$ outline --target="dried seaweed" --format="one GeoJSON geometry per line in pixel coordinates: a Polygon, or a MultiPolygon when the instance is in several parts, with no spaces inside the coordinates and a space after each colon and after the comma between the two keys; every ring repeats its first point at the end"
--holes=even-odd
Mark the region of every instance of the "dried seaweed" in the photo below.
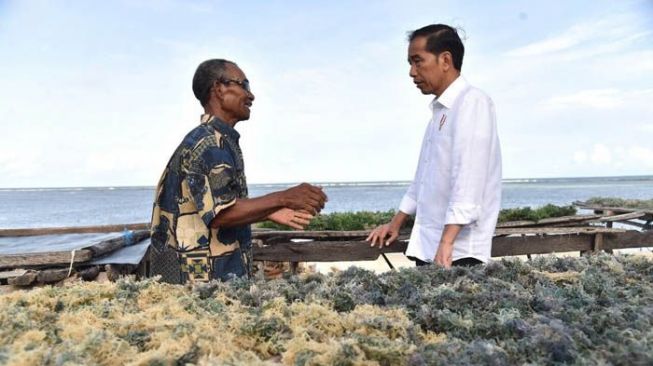
{"type": "Polygon", "coordinates": [[[648,365],[653,363],[653,261],[647,257],[602,255],[578,258],[539,257],[528,262],[505,259],[475,268],[456,268],[449,270],[432,267],[405,269],[380,275],[354,267],[344,271],[327,275],[311,274],[267,281],[239,280],[190,286],[175,286],[150,280],[140,281],[125,278],[116,283],[81,283],[9,293],[0,297],[0,364],[198,364],[211,365],[234,364],[352,365],[527,364],[603,364],[648,365]]]}
{"type": "Polygon", "coordinates": [[[626,199],[611,197],[592,197],[586,201],[587,204],[608,207],[620,207],[624,208],[645,209],[653,209],[653,199],[648,200],[632,199],[626,199]]]}

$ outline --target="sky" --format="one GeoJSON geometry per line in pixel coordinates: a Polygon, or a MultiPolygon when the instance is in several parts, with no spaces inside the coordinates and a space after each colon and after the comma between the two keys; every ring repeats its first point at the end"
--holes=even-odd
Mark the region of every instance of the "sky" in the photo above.
{"type": "Polygon", "coordinates": [[[238,123],[248,183],[367,181],[411,180],[415,172],[421,140],[430,117],[429,104],[434,96],[424,96],[414,87],[408,75],[407,32],[431,23],[445,23],[461,28],[466,49],[462,73],[469,82],[488,93],[495,102],[505,178],[653,175],[653,1],[267,1],[14,1],[0,0],[0,187],[154,186],[178,142],[198,124],[202,110],[190,87],[197,64],[212,57],[234,60],[246,74],[256,97],[250,120],[238,123]]]}

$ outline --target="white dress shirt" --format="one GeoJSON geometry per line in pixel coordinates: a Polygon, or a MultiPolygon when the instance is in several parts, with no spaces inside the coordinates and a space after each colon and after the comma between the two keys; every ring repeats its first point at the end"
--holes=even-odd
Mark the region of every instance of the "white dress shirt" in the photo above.
{"type": "Polygon", "coordinates": [[[399,207],[402,212],[416,217],[405,255],[432,262],[437,251],[445,224],[458,224],[463,226],[454,243],[452,260],[470,257],[486,262],[490,259],[492,239],[496,225],[501,201],[501,155],[496,123],[495,108],[490,97],[470,84],[460,75],[431,105],[433,116],[427,127],[423,140],[416,174],[399,207]]]}

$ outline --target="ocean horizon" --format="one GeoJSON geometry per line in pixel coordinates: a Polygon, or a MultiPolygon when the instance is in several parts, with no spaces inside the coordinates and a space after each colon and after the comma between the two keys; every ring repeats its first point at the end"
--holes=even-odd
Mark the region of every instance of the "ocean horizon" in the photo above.
{"type": "MultiPolygon", "coordinates": [[[[52,187],[0,188],[0,228],[21,228],[123,224],[149,222],[154,196],[154,186],[106,186],[102,187],[52,187]]],[[[633,176],[535,178],[509,178],[503,180],[502,199],[502,208],[527,207],[538,207],[546,204],[569,205],[578,200],[585,200],[592,197],[615,197],[631,199],[653,199],[653,175],[633,176]]],[[[347,182],[310,182],[323,187],[329,198],[323,213],[354,211],[384,211],[396,209],[410,182],[406,181],[351,181],[347,182]]],[[[255,183],[248,185],[251,198],[290,187],[299,183],[255,183]]]]}
{"type": "MultiPolygon", "coordinates": [[[[616,182],[625,180],[632,181],[653,181],[653,175],[626,175],[624,176],[599,176],[577,177],[542,177],[520,178],[506,178],[502,179],[502,184],[521,183],[552,183],[556,182],[560,183],[569,182],[612,181],[616,182]]],[[[109,185],[107,186],[63,186],[45,187],[41,186],[37,187],[0,187],[0,191],[38,191],[61,190],[81,190],[104,189],[112,190],[119,189],[138,189],[149,188],[154,189],[155,185],[109,185]]],[[[306,181],[306,182],[324,187],[347,186],[372,186],[385,185],[389,186],[398,185],[407,185],[412,181],[408,180],[383,180],[379,181],[306,181]]],[[[255,186],[264,188],[271,187],[291,187],[304,182],[302,180],[297,182],[248,183],[248,186],[255,186]]]]}

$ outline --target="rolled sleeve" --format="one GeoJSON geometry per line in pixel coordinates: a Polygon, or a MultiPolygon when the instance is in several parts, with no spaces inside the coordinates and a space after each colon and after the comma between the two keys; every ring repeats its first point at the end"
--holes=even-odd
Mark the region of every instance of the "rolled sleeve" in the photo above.
{"type": "Polygon", "coordinates": [[[399,206],[399,210],[404,213],[410,215],[414,215],[416,212],[417,208],[417,204],[416,200],[411,197],[407,194],[402,198],[400,205],[399,206]]]}
{"type": "Polygon", "coordinates": [[[447,209],[445,219],[445,225],[451,224],[466,225],[474,222],[478,220],[480,216],[481,209],[481,205],[465,204],[456,204],[450,205],[447,209]]]}

